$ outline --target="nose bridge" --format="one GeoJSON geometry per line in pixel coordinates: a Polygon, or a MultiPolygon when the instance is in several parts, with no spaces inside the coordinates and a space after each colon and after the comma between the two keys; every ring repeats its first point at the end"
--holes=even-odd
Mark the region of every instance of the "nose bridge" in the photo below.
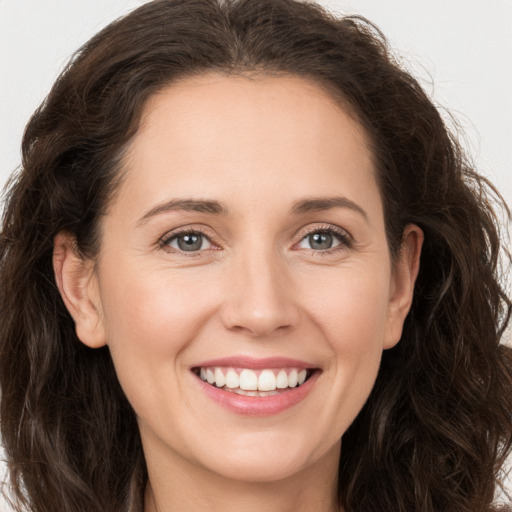
{"type": "Polygon", "coordinates": [[[298,312],[292,296],[292,284],[289,272],[283,260],[275,249],[266,243],[267,247],[249,248],[239,253],[233,263],[228,279],[230,283],[224,310],[224,322],[227,328],[247,331],[254,335],[267,335],[276,330],[292,326],[298,321],[298,312]]]}

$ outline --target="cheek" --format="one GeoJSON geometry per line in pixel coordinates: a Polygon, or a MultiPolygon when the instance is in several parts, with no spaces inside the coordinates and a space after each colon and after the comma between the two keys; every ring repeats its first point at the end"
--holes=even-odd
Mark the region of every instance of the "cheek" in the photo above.
{"type": "Polygon", "coordinates": [[[338,400],[350,399],[356,408],[362,406],[372,388],[379,368],[387,326],[389,280],[387,274],[381,271],[366,271],[340,272],[336,279],[325,280],[322,293],[309,294],[308,305],[309,316],[320,331],[330,353],[330,365],[335,371],[339,391],[343,396],[336,396],[338,400]]]}
{"type": "Polygon", "coordinates": [[[364,355],[369,349],[376,348],[381,350],[386,328],[388,308],[389,286],[389,276],[381,270],[369,268],[363,269],[345,268],[325,276],[318,276],[309,283],[304,283],[303,301],[310,317],[324,333],[325,338],[329,340],[334,350],[342,355],[359,354],[364,355]]]}
{"type": "Polygon", "coordinates": [[[176,345],[185,343],[193,337],[203,318],[209,314],[214,306],[212,294],[208,294],[208,287],[198,279],[192,280],[172,274],[139,271],[136,276],[129,279],[120,278],[109,284],[102,295],[102,301],[109,345],[121,344],[126,348],[130,346],[144,351],[147,358],[153,354],[157,357],[167,351],[179,349],[176,345]]]}
{"type": "Polygon", "coordinates": [[[175,275],[171,278],[163,273],[157,276],[150,273],[138,272],[136,277],[129,279],[120,279],[111,280],[102,297],[107,336],[107,340],[118,378],[124,391],[139,416],[151,415],[152,408],[165,409],[168,401],[173,399],[168,390],[179,385],[176,377],[180,370],[181,355],[197,338],[199,330],[214,309],[210,296],[200,292],[204,285],[190,286],[189,279],[183,279],[175,275]]]}
{"type": "Polygon", "coordinates": [[[329,446],[341,437],[359,413],[371,392],[379,369],[382,353],[387,314],[389,280],[387,274],[381,270],[367,266],[359,270],[348,266],[336,270],[330,276],[317,274],[316,279],[304,284],[301,296],[305,314],[309,318],[311,329],[309,338],[314,339],[316,333],[317,349],[325,355],[324,382],[329,391],[319,403],[314,406],[313,416],[317,425],[321,425],[328,434],[322,438],[322,449],[327,450],[329,446]]]}
{"type": "Polygon", "coordinates": [[[154,410],[165,410],[169,403],[174,403],[176,396],[169,393],[169,388],[176,389],[180,384],[176,377],[179,372],[180,356],[196,339],[200,328],[210,316],[215,307],[211,297],[205,292],[203,283],[198,282],[165,272],[133,272],[130,279],[122,278],[122,271],[112,268],[102,293],[102,300],[107,340],[118,378],[124,391],[139,417],[154,417],[154,410]]]}

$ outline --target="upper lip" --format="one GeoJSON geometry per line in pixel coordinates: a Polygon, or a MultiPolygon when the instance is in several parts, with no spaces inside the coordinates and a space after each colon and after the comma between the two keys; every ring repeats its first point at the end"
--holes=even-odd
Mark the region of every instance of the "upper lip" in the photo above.
{"type": "Polygon", "coordinates": [[[316,365],[295,359],[283,357],[254,358],[246,356],[234,356],[229,357],[221,358],[204,361],[193,366],[194,368],[207,367],[228,367],[254,369],[289,368],[318,369],[316,365]]]}

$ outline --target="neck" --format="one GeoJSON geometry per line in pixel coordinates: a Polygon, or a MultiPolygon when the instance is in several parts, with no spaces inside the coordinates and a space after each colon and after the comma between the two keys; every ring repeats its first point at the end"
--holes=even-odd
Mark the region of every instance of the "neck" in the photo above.
{"type": "Polygon", "coordinates": [[[227,479],[191,464],[184,472],[183,466],[178,471],[173,467],[166,468],[161,463],[153,465],[151,459],[147,460],[149,481],[146,491],[145,512],[191,512],[207,510],[211,512],[260,512],[264,510],[268,512],[342,512],[337,501],[337,476],[339,455],[331,453],[298,473],[278,481],[266,482],[250,482],[227,479]]]}

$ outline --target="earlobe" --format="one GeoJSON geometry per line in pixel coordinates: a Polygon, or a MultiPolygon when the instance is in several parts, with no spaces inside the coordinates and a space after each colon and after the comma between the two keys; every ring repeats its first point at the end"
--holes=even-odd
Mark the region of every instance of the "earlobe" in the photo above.
{"type": "Polygon", "coordinates": [[[75,323],[77,336],[81,342],[92,348],[98,348],[106,344],[106,338],[102,318],[100,297],[93,262],[82,257],[77,250],[75,237],[69,233],[61,232],[54,238],[53,266],[57,285],[64,303],[75,323]]]}
{"type": "Polygon", "coordinates": [[[416,279],[419,271],[421,250],[424,238],[423,230],[415,225],[411,224],[405,227],[403,235],[401,248],[393,268],[393,273],[391,282],[388,315],[388,327],[384,343],[384,349],[391,348],[397,344],[402,334],[403,324],[412,304],[416,279]]]}

